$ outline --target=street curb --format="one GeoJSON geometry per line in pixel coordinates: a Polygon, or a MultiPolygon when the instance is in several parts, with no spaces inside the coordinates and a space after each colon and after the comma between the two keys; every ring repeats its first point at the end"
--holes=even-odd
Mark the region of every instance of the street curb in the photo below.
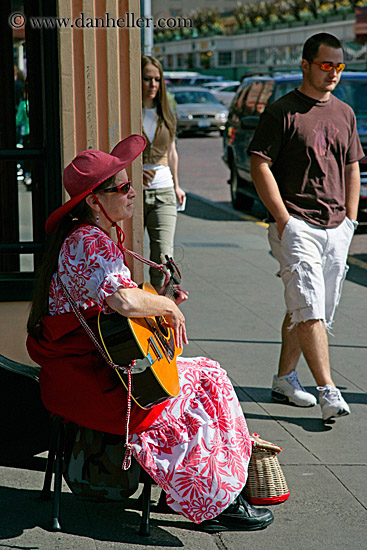
{"type": "Polygon", "coordinates": [[[240,219],[247,221],[251,221],[263,227],[268,227],[268,223],[260,221],[255,217],[251,215],[247,214],[240,213],[240,212],[220,204],[214,202],[199,195],[193,193],[184,189],[187,195],[195,199],[205,203],[212,207],[234,216],[240,219]]]}

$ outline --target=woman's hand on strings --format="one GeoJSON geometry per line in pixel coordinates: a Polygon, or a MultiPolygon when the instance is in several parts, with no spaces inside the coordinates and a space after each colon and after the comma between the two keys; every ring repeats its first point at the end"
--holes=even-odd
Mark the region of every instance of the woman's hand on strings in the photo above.
{"type": "Polygon", "coordinates": [[[176,306],[187,300],[189,296],[189,292],[180,285],[173,285],[176,306]]]}
{"type": "Polygon", "coordinates": [[[189,344],[186,332],[185,322],[185,318],[183,314],[177,306],[176,306],[173,312],[165,316],[168,325],[173,329],[175,337],[176,346],[182,349],[184,344],[189,344]]]}
{"type": "MultiPolygon", "coordinates": [[[[175,284],[174,286],[173,284],[174,296],[176,305],[178,305],[183,302],[187,300],[190,293],[179,284],[175,284]]],[[[159,291],[160,296],[161,295],[166,295],[166,291],[167,287],[170,282],[171,278],[170,274],[167,270],[165,273],[165,280],[162,287],[159,291]]]]}

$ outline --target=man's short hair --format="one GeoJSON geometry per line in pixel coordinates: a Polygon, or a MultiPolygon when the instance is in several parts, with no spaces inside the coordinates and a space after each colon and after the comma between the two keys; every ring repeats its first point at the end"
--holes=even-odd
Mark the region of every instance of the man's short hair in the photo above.
{"type": "Polygon", "coordinates": [[[335,49],[342,49],[342,45],[339,39],[333,35],[326,33],[319,33],[310,37],[305,43],[303,47],[302,58],[310,62],[312,62],[317,55],[319,48],[321,44],[335,49]]]}

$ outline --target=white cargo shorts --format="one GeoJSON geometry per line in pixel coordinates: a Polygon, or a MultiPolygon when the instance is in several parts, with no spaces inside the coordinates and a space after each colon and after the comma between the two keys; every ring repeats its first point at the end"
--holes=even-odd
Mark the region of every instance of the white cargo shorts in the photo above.
{"type": "Polygon", "coordinates": [[[281,238],[279,238],[277,224],[269,223],[268,236],[273,255],[280,265],[280,271],[276,274],[281,277],[285,288],[284,292],[287,311],[291,314],[291,328],[301,322],[313,319],[320,319],[324,321],[326,328],[330,330],[336,309],[340,299],[343,283],[349,268],[346,264],[348,252],[355,228],[353,222],[347,217],[338,227],[325,229],[291,216],[285,227],[281,238]]]}

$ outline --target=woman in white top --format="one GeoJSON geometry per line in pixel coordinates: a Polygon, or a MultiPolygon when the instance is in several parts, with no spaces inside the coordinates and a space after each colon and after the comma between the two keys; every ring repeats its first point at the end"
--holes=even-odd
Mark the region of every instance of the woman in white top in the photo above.
{"type": "MultiPolygon", "coordinates": [[[[142,92],[143,114],[143,132],[147,140],[147,146],[143,155],[144,211],[144,223],[147,228],[150,240],[150,258],[157,263],[161,263],[161,255],[173,255],[174,236],[177,216],[177,205],[182,205],[186,194],[180,187],[178,177],[178,157],[175,144],[176,125],[174,116],[170,108],[167,96],[162,67],[158,60],[151,56],[142,56],[142,92]]],[[[151,283],[158,289],[164,284],[162,274],[157,270],[151,267],[150,274],[151,283]]]]}

